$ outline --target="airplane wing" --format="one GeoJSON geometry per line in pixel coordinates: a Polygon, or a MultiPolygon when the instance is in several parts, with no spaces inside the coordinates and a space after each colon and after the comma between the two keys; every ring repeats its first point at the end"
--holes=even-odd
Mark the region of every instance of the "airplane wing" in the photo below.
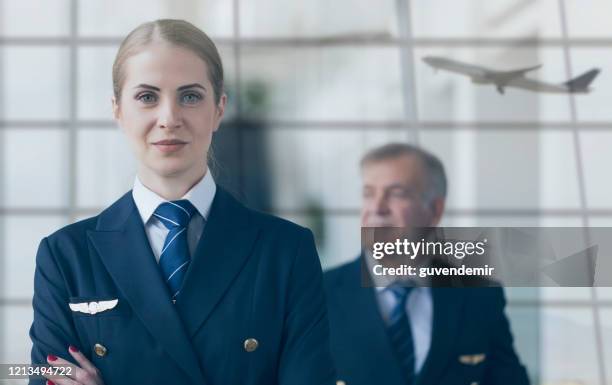
{"type": "Polygon", "coordinates": [[[483,67],[440,57],[427,56],[423,58],[423,61],[432,67],[437,70],[440,69],[465,75],[472,77],[481,78],[486,76],[491,71],[483,67]]]}
{"type": "Polygon", "coordinates": [[[496,79],[508,81],[515,78],[523,76],[527,73],[539,69],[543,66],[541,64],[534,66],[515,70],[505,71],[491,71],[491,76],[496,79]]]}
{"type": "Polygon", "coordinates": [[[523,79],[525,78],[524,75],[529,72],[539,69],[543,65],[539,65],[510,71],[490,71],[488,77],[492,83],[496,84],[496,88],[500,94],[504,94],[504,90],[507,84],[514,80],[523,79]]]}

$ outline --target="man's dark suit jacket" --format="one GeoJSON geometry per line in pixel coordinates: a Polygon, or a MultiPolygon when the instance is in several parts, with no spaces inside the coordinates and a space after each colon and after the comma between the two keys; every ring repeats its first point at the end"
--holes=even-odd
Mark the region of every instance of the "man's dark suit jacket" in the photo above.
{"type": "MultiPolygon", "coordinates": [[[[329,331],[320,264],[311,232],[292,223],[247,209],[221,188],[217,188],[208,219],[186,275],[178,302],[173,305],[145,233],[141,217],[129,192],[97,216],[69,225],[42,240],[37,255],[33,304],[34,318],[30,331],[33,363],[45,363],[48,353],[69,359],[68,344],[76,345],[100,371],[107,385],[133,384],[262,385],[333,385],[335,376],[329,348],[329,331]],[[118,307],[92,315],[71,310],[68,304],[118,299],[118,307]],[[106,354],[101,356],[96,353],[95,344],[106,346],[106,354]]],[[[43,384],[44,380],[31,380],[31,384],[43,384]]]]}
{"type": "MultiPolygon", "coordinates": [[[[433,327],[430,351],[416,380],[416,385],[525,385],[529,383],[525,370],[515,353],[509,323],[504,313],[505,301],[502,288],[497,287],[463,288],[433,287],[432,291],[433,307],[433,327]]],[[[338,381],[347,385],[406,385],[406,380],[394,355],[377,302],[375,288],[362,286],[361,263],[359,259],[326,272],[324,276],[328,305],[331,334],[331,347],[338,375],[338,381]]]]}

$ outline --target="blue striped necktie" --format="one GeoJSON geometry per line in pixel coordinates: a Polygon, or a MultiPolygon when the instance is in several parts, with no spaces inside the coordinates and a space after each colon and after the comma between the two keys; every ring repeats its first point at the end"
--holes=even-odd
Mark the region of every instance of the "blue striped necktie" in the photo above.
{"type": "Polygon", "coordinates": [[[400,365],[401,370],[405,375],[407,384],[413,384],[415,381],[415,357],[413,337],[411,332],[410,321],[406,309],[406,302],[413,287],[404,287],[396,285],[391,285],[385,289],[394,295],[396,302],[389,319],[387,326],[387,331],[394,351],[400,365]]]}
{"type": "Polygon", "coordinates": [[[153,215],[161,221],[169,231],[167,235],[160,255],[159,262],[160,267],[167,286],[168,286],[173,303],[176,302],[176,296],[179,294],[182,283],[190,262],[190,257],[187,238],[187,227],[191,218],[197,210],[187,199],[164,202],[158,206],[153,215]]]}

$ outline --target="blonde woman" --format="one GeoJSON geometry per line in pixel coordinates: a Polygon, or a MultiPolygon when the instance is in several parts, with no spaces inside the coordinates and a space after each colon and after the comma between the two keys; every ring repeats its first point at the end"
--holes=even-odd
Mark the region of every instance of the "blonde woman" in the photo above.
{"type": "MultiPolygon", "coordinates": [[[[51,384],[206,384],[210,385],[251,384],[333,384],[334,373],[328,345],[328,323],[322,285],[321,269],[311,232],[287,221],[247,209],[215,183],[207,166],[212,135],[218,128],[226,107],[222,64],[217,49],[206,34],[185,20],[159,20],[141,25],[124,38],[113,65],[113,115],[132,147],[138,166],[133,188],[97,216],[66,226],[42,240],[38,249],[33,303],[34,319],[30,333],[33,342],[32,363],[56,366],[71,364],[69,375],[48,379],[51,384]]],[[[32,379],[30,383],[44,383],[45,379],[32,379]]]]}

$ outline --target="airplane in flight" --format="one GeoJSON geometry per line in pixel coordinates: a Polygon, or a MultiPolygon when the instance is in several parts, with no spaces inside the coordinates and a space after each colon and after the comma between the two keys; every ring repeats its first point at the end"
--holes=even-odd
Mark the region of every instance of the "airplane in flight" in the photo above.
{"type": "Polygon", "coordinates": [[[542,65],[507,71],[493,70],[480,66],[457,61],[441,57],[427,56],[422,60],[436,70],[440,69],[469,76],[474,84],[492,84],[496,86],[497,90],[500,94],[504,94],[505,88],[510,87],[519,88],[538,92],[555,93],[587,93],[591,91],[590,84],[601,71],[596,68],[588,71],[568,81],[558,84],[544,82],[524,76],[529,72],[539,69],[542,65]]]}

